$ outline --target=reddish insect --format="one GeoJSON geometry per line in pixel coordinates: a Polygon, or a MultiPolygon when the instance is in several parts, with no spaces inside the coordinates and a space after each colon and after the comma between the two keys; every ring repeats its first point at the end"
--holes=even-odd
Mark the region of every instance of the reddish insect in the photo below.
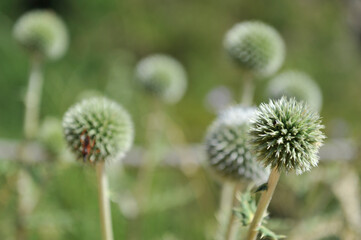
{"type": "Polygon", "coordinates": [[[95,139],[92,140],[88,134],[87,135],[87,130],[83,130],[83,132],[81,134],[80,140],[82,147],[82,153],[83,161],[86,162],[88,158],[88,157],[91,153],[91,152],[95,145],[95,139]]]}

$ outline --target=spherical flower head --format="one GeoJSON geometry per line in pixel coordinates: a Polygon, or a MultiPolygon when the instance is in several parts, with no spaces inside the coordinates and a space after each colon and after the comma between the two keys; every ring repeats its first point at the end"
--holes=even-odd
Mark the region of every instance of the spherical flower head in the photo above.
{"type": "Polygon", "coordinates": [[[136,68],[136,79],[143,87],[146,90],[150,93],[157,96],[162,100],[167,103],[175,103],[179,101],[183,96],[185,92],[187,84],[186,74],[184,68],[178,61],[173,58],[169,56],[158,54],[153,55],[143,59],[139,62],[136,68]]]}
{"type": "Polygon", "coordinates": [[[309,170],[313,167],[317,166],[319,158],[318,153],[319,149],[322,144],[325,137],[321,130],[325,127],[321,123],[318,113],[312,110],[302,102],[298,102],[293,98],[289,99],[284,97],[278,100],[272,100],[267,104],[261,104],[255,116],[252,120],[250,132],[250,141],[253,150],[257,155],[259,161],[265,166],[269,166],[272,168],[276,168],[280,171],[295,171],[299,174],[309,170]]]}
{"type": "Polygon", "coordinates": [[[297,71],[287,71],[280,74],[271,80],[267,88],[267,93],[268,97],[274,99],[278,99],[284,96],[291,97],[295,97],[296,100],[303,101],[309,105],[313,110],[320,111],[322,104],[322,94],[320,89],[317,84],[313,81],[311,77],[305,73],[297,71]]]}
{"type": "Polygon", "coordinates": [[[21,16],[15,24],[14,29],[14,37],[20,44],[24,46],[31,52],[50,59],[57,59],[63,56],[68,46],[68,35],[66,27],[62,19],[53,12],[46,10],[34,10],[21,16]]]}
{"type": "Polygon", "coordinates": [[[248,141],[249,139],[248,132],[250,125],[250,118],[255,114],[255,108],[238,106],[235,106],[223,111],[211,126],[208,131],[205,141],[208,158],[208,162],[214,172],[227,180],[251,180],[257,183],[261,183],[265,182],[269,174],[269,171],[260,165],[256,160],[255,155],[251,153],[248,141]]]}
{"type": "Polygon", "coordinates": [[[285,57],[285,45],[279,33],[272,27],[264,23],[257,21],[247,21],[239,23],[234,26],[226,33],[224,41],[224,46],[230,57],[243,68],[251,71],[259,75],[266,76],[272,75],[274,73],[281,67],[285,57]]]}
{"type": "Polygon", "coordinates": [[[65,114],[63,120],[63,125],[66,141],[78,158],[85,162],[92,163],[111,160],[115,158],[122,157],[131,147],[133,140],[133,124],[127,111],[115,102],[103,97],[96,97],[84,100],[70,108],[65,114]]]}

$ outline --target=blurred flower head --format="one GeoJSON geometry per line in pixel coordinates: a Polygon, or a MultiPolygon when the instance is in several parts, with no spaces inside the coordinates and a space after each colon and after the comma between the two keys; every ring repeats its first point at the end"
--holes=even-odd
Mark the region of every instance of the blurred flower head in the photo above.
{"type": "Polygon", "coordinates": [[[264,166],[269,166],[272,168],[276,168],[280,171],[295,171],[299,174],[309,170],[313,167],[317,166],[319,160],[318,153],[320,147],[323,143],[325,137],[322,131],[324,127],[318,114],[302,102],[298,102],[293,98],[289,99],[284,97],[278,100],[272,100],[267,104],[261,104],[252,121],[250,132],[250,141],[252,145],[252,149],[257,155],[257,159],[262,162],[264,166]]]}
{"type": "Polygon", "coordinates": [[[227,52],[232,59],[243,68],[263,76],[269,76],[276,72],[281,66],[285,57],[285,46],[283,40],[277,31],[272,27],[264,23],[257,21],[245,21],[247,22],[242,22],[235,25],[226,33],[224,40],[224,46],[227,52]]]}
{"type": "Polygon", "coordinates": [[[131,146],[132,145],[134,132],[133,128],[133,124],[127,111],[115,102],[103,97],[96,97],[84,100],[70,108],[65,114],[63,120],[63,127],[66,139],[70,147],[77,156],[87,162],[93,163],[101,161],[107,161],[115,158],[124,156],[131,146]]]}
{"type": "Polygon", "coordinates": [[[38,54],[44,57],[51,59],[57,59],[63,56],[68,46],[68,33],[66,27],[64,23],[61,18],[52,11],[44,10],[34,10],[27,13],[20,17],[15,24],[14,29],[14,36],[17,41],[22,45],[27,48],[30,52],[34,54],[38,54]]]}
{"type": "Polygon", "coordinates": [[[274,99],[278,99],[284,96],[291,97],[295,97],[297,100],[306,102],[311,108],[317,111],[321,110],[322,104],[322,94],[320,89],[317,84],[313,81],[311,77],[305,73],[297,71],[286,71],[273,78],[269,83],[267,89],[267,93],[268,97],[274,99]]]}
{"type": "Polygon", "coordinates": [[[256,160],[255,156],[251,153],[248,141],[249,141],[248,131],[250,126],[250,118],[255,114],[255,108],[238,106],[235,106],[223,111],[210,127],[207,133],[205,141],[208,158],[208,162],[214,172],[228,180],[242,180],[242,179],[255,181],[257,183],[263,183],[267,178],[269,174],[269,171],[260,165],[256,160]]]}
{"type": "Polygon", "coordinates": [[[166,55],[157,54],[150,56],[143,59],[139,62],[136,68],[136,79],[145,90],[154,95],[159,97],[162,100],[167,103],[175,103],[179,101],[183,96],[185,92],[187,84],[186,73],[182,65],[175,59],[166,55]]]}

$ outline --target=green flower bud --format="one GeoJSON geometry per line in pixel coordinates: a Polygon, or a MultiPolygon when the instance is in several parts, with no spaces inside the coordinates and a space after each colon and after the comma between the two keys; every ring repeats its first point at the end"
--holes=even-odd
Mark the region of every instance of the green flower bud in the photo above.
{"type": "Polygon", "coordinates": [[[145,58],[141,60],[138,64],[136,68],[136,79],[143,87],[147,91],[152,94],[157,96],[164,101],[168,103],[175,103],[179,101],[183,96],[185,92],[187,84],[186,74],[184,68],[178,61],[171,57],[165,55],[157,54],[145,58]]]}
{"type": "Polygon", "coordinates": [[[306,102],[311,108],[317,111],[321,110],[322,102],[322,94],[320,89],[317,84],[313,81],[311,77],[306,74],[302,72],[294,71],[287,71],[280,74],[271,80],[268,85],[267,89],[267,93],[268,97],[274,99],[278,99],[284,96],[291,97],[295,97],[297,100],[306,102]]]}
{"type": "Polygon", "coordinates": [[[229,180],[252,180],[258,183],[262,183],[267,180],[269,173],[268,169],[263,168],[256,160],[255,156],[250,151],[248,131],[250,126],[250,118],[255,114],[255,108],[247,108],[240,106],[236,106],[223,111],[210,127],[206,136],[205,142],[208,158],[208,162],[212,169],[219,175],[229,180]]]}
{"type": "Polygon", "coordinates": [[[224,47],[232,59],[243,68],[251,71],[257,74],[265,76],[271,75],[277,71],[281,66],[285,57],[285,46],[283,40],[279,34],[274,28],[259,21],[248,21],[239,23],[234,26],[226,33],[224,41],[224,47]]]}
{"type": "Polygon", "coordinates": [[[22,45],[26,47],[31,52],[46,57],[50,59],[57,59],[63,56],[68,46],[68,35],[66,27],[63,21],[54,12],[46,10],[35,10],[25,14],[15,23],[14,30],[14,36],[17,41],[22,45]]]}
{"type": "Polygon", "coordinates": [[[320,147],[323,143],[325,137],[321,130],[325,127],[321,123],[319,115],[302,102],[297,102],[294,98],[290,99],[283,97],[279,100],[272,100],[267,104],[261,104],[252,123],[250,131],[250,140],[253,150],[257,155],[258,159],[265,166],[269,166],[273,168],[277,168],[279,171],[283,170],[287,172],[295,170],[299,174],[309,170],[313,167],[317,166],[319,158],[318,153],[320,147]]]}
{"type": "Polygon", "coordinates": [[[134,132],[133,131],[133,124],[127,111],[115,102],[103,97],[96,97],[84,100],[70,108],[65,114],[63,120],[63,125],[66,141],[75,154],[85,162],[95,163],[101,161],[105,161],[124,156],[125,154],[130,148],[132,144],[134,132]]]}

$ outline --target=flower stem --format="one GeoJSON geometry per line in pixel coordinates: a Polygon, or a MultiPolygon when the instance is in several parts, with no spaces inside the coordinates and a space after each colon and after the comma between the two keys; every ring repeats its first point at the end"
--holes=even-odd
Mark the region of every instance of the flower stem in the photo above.
{"type": "Polygon", "coordinates": [[[216,235],[216,239],[219,240],[227,240],[228,238],[229,233],[230,229],[229,225],[231,224],[232,214],[233,202],[234,198],[234,194],[236,187],[236,183],[224,182],[222,186],[222,190],[221,194],[220,205],[218,213],[218,217],[219,225],[216,235]]]}
{"type": "Polygon", "coordinates": [[[40,105],[42,88],[43,82],[43,78],[41,70],[41,62],[39,58],[33,57],[31,64],[32,64],[30,74],[27,91],[25,98],[25,110],[24,129],[25,137],[27,140],[35,137],[37,132],[39,119],[40,105]]]}
{"type": "MultiPolygon", "coordinates": [[[[39,115],[40,103],[43,82],[43,78],[41,70],[41,60],[36,56],[32,56],[31,61],[31,67],[28,85],[24,103],[25,105],[24,132],[25,140],[29,140],[35,138],[37,132],[39,115]]],[[[20,167],[17,178],[17,192],[18,196],[17,211],[17,219],[16,240],[23,240],[27,238],[27,231],[26,220],[28,216],[32,211],[32,207],[27,203],[29,198],[33,197],[29,195],[27,196],[23,193],[29,188],[29,184],[26,179],[28,174],[21,164],[20,167]]],[[[20,162],[22,161],[23,153],[23,147],[19,147],[19,156],[21,156],[20,162]]]]}
{"type": "Polygon", "coordinates": [[[108,183],[105,171],[104,163],[102,162],[96,164],[96,171],[98,186],[98,193],[99,205],[100,215],[102,230],[102,239],[105,240],[113,240],[112,224],[110,206],[110,202],[108,196],[108,183]]]}
{"type": "Polygon", "coordinates": [[[242,91],[242,95],[241,104],[243,104],[245,106],[251,106],[253,102],[254,91],[255,89],[253,80],[253,76],[249,73],[245,73],[244,76],[243,87],[242,91]]]}
{"type": "Polygon", "coordinates": [[[257,208],[256,212],[254,216],[251,224],[248,231],[247,240],[255,240],[257,236],[259,228],[261,225],[263,219],[267,211],[267,209],[272,198],[273,194],[278,182],[280,175],[279,170],[278,172],[277,168],[272,169],[272,170],[268,180],[268,186],[267,190],[263,191],[259,202],[257,208]]]}
{"type": "Polygon", "coordinates": [[[161,104],[157,99],[152,99],[153,108],[153,112],[149,114],[146,125],[146,130],[147,150],[144,156],[144,161],[140,167],[137,178],[137,184],[135,190],[137,200],[140,211],[143,211],[145,207],[146,201],[148,199],[150,192],[155,171],[157,167],[160,162],[164,157],[164,148],[163,144],[162,139],[163,130],[165,125],[165,119],[161,104]]]}

